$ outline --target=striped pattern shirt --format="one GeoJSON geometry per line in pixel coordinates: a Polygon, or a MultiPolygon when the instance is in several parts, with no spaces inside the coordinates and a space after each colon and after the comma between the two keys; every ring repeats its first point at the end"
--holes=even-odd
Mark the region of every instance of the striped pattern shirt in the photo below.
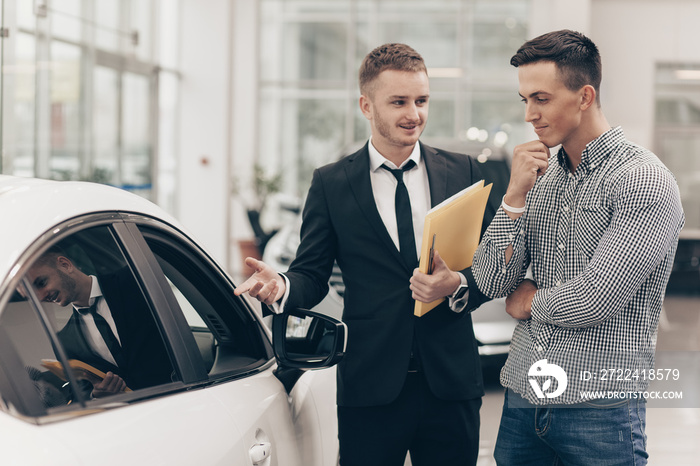
{"type": "Polygon", "coordinates": [[[525,213],[513,222],[501,208],[485,233],[474,259],[472,270],[480,291],[493,298],[507,296],[523,280],[529,267],[538,289],[533,299],[531,318],[519,322],[512,339],[509,356],[501,374],[501,383],[535,404],[569,404],[585,401],[587,391],[639,392],[647,387],[653,366],[656,336],[662,303],[684,218],[678,187],[674,176],[653,153],[626,140],[620,127],[610,130],[588,144],[582,155],[581,163],[573,173],[567,168],[564,148],[550,158],[548,170],[528,193],[525,213]],[[548,378],[542,364],[560,366],[566,375],[566,390],[558,394],[563,380],[548,378]],[[505,250],[512,243],[512,259],[505,264],[505,250]]]}

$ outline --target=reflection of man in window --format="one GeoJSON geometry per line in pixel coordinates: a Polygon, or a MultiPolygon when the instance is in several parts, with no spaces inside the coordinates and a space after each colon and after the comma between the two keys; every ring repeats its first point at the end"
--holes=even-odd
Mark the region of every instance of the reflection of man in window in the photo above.
{"type": "Polygon", "coordinates": [[[41,256],[26,274],[41,301],[53,302],[62,306],[73,305],[73,313],[66,325],[57,334],[69,358],[80,360],[106,373],[107,377],[93,388],[93,397],[122,391],[127,387],[135,389],[171,382],[172,367],[169,358],[149,309],[129,270],[125,268],[113,274],[98,277],[84,274],[59,248],[54,247],[41,256]]]}

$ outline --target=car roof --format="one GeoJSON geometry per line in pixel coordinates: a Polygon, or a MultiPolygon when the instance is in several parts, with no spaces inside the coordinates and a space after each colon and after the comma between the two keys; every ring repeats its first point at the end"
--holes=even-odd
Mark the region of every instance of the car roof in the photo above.
{"type": "Polygon", "coordinates": [[[0,230],[0,281],[6,277],[20,255],[38,238],[62,222],[87,214],[105,212],[135,213],[156,218],[165,222],[179,230],[184,231],[181,225],[165,211],[153,203],[139,196],[117,188],[96,183],[75,181],[57,181],[0,175],[0,217],[4,226],[0,230]]]}

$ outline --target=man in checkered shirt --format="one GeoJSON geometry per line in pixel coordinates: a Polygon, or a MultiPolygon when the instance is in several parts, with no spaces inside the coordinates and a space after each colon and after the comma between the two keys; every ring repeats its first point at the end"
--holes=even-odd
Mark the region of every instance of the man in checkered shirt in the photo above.
{"type": "Polygon", "coordinates": [[[509,356],[500,376],[507,390],[495,453],[499,465],[581,464],[646,464],[645,403],[639,392],[646,389],[653,364],[657,329],[663,298],[684,219],[676,179],[653,153],[626,140],[621,127],[610,127],[600,107],[601,60],[596,45],[581,33],[565,30],[546,34],[525,43],[511,59],[511,64],[518,68],[519,92],[526,107],[526,120],[532,124],[539,139],[515,147],[510,182],[502,204],[478,248],[472,268],[479,290],[492,298],[507,296],[507,312],[519,321],[512,340],[509,356]],[[561,145],[556,155],[550,156],[550,148],[561,145]],[[531,267],[532,279],[524,278],[531,267]]]}

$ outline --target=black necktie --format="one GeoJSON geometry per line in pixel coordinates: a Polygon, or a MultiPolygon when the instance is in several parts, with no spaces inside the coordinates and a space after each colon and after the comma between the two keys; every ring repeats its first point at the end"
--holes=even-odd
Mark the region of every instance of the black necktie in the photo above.
{"type": "Polygon", "coordinates": [[[416,166],[414,161],[410,160],[402,169],[392,169],[385,165],[380,166],[384,169],[390,171],[397,180],[397,185],[395,193],[395,206],[399,240],[399,250],[407,266],[412,270],[416,265],[417,259],[410,200],[408,191],[403,181],[403,172],[411,169],[416,166]]]}
{"type": "Polygon", "coordinates": [[[118,367],[124,368],[124,361],[121,347],[119,342],[105,318],[97,312],[97,305],[101,297],[97,296],[90,308],[82,308],[78,311],[85,316],[88,313],[92,315],[97,328],[105,342],[118,367]]]}

